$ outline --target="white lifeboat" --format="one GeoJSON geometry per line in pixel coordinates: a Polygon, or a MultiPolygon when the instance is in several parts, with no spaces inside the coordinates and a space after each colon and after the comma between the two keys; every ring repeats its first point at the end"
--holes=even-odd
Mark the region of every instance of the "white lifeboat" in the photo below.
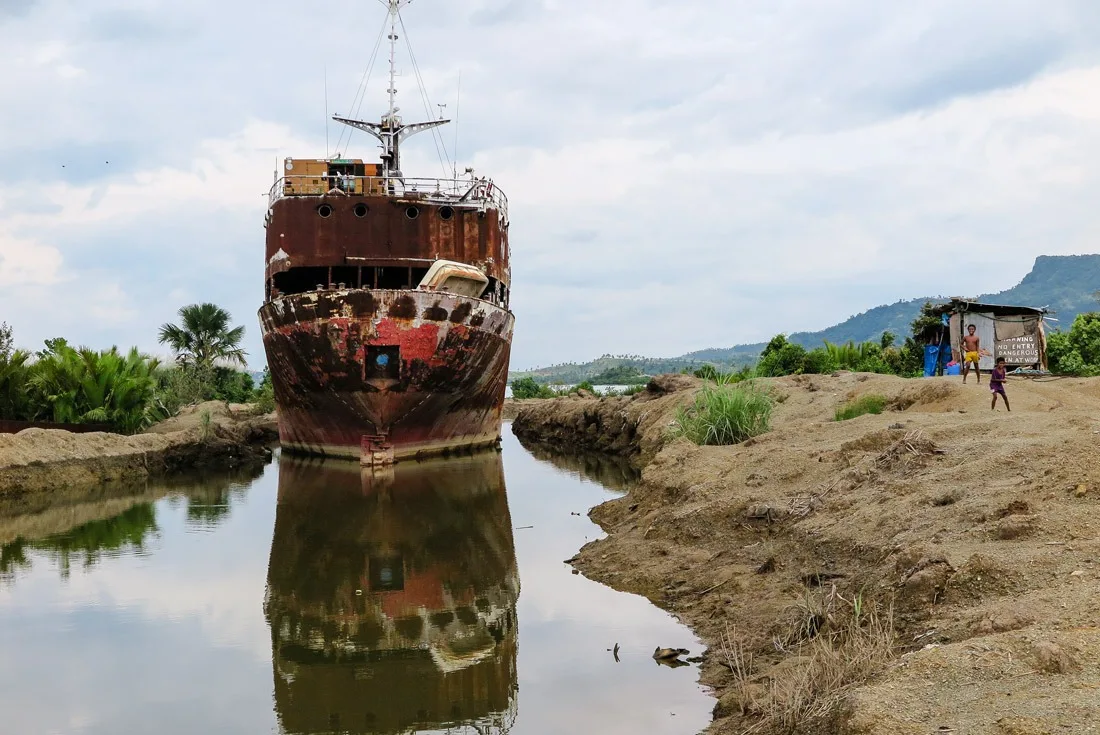
{"type": "Polygon", "coordinates": [[[477,298],[483,293],[488,282],[487,276],[480,270],[472,265],[446,260],[437,260],[432,265],[419,284],[418,289],[451,293],[456,295],[477,298]]]}

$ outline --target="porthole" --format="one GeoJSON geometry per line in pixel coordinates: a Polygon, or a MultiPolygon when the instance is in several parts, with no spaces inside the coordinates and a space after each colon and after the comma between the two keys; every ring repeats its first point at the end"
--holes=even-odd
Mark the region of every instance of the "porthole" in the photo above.
{"type": "Polygon", "coordinates": [[[414,220],[418,218],[420,212],[418,207],[414,206],[410,206],[406,208],[405,213],[406,217],[411,220],[414,220]]]}
{"type": "Polygon", "coordinates": [[[331,216],[333,212],[333,210],[331,206],[327,204],[321,204],[317,209],[319,216],[323,218],[327,218],[331,216]]]}
{"type": "Polygon", "coordinates": [[[355,216],[361,218],[366,216],[368,212],[368,207],[364,204],[360,203],[353,208],[353,212],[355,216]]]}
{"type": "Polygon", "coordinates": [[[454,209],[449,206],[444,206],[439,209],[439,215],[440,219],[446,221],[451,220],[454,216],[454,209]]]}

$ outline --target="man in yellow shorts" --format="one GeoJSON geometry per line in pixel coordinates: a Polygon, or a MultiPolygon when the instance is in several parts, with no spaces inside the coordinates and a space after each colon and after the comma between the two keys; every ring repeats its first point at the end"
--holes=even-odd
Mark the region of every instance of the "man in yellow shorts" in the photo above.
{"type": "Polygon", "coordinates": [[[967,334],[963,336],[962,343],[963,358],[962,371],[963,382],[966,383],[970,365],[972,363],[975,370],[978,384],[980,384],[980,372],[979,363],[981,352],[980,339],[976,333],[976,326],[972,324],[967,327],[967,334]]]}

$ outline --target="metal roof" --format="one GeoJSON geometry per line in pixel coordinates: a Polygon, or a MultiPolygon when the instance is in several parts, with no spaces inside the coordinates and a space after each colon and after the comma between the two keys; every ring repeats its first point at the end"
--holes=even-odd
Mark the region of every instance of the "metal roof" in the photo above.
{"type": "Polygon", "coordinates": [[[1013,315],[1030,314],[1041,316],[1052,312],[1045,308],[1015,305],[990,304],[959,297],[952,297],[948,303],[937,306],[935,310],[938,313],[973,312],[986,313],[992,313],[996,315],[1013,315]]]}

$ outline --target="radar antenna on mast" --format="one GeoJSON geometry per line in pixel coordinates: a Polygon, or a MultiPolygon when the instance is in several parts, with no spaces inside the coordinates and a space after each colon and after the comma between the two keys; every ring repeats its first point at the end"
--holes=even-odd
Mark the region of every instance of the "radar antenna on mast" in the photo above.
{"type": "Polygon", "coordinates": [[[401,178],[400,157],[400,143],[405,137],[449,123],[448,119],[442,119],[405,125],[397,113],[401,110],[396,104],[396,47],[398,38],[397,26],[400,21],[400,9],[409,4],[413,0],[378,0],[388,8],[390,31],[388,36],[390,44],[390,68],[388,92],[389,102],[388,109],[379,123],[357,120],[334,115],[333,119],[351,127],[369,133],[382,143],[382,151],[383,176],[401,178]]]}

